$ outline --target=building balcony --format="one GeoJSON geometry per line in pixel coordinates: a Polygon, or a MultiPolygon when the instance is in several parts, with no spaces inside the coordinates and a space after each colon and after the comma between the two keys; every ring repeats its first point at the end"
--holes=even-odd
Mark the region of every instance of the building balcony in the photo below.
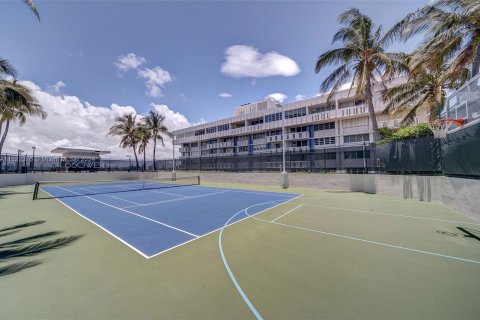
{"type": "Polygon", "coordinates": [[[352,117],[363,114],[368,114],[368,111],[366,105],[357,105],[359,106],[355,106],[339,109],[337,111],[337,117],[352,117]]]}

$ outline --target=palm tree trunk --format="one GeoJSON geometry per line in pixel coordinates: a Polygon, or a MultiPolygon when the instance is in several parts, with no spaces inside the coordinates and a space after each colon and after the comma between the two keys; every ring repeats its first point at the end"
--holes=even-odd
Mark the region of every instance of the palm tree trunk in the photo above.
{"type": "Polygon", "coordinates": [[[143,152],[143,171],[146,171],[146,148],[144,145],[143,152]]]}
{"type": "Polygon", "coordinates": [[[153,168],[155,172],[156,170],[156,162],[155,164],[156,160],[156,137],[154,137],[154,141],[153,156],[153,168]]]}
{"type": "Polygon", "coordinates": [[[136,145],[133,145],[133,150],[135,158],[137,171],[139,171],[139,163],[136,151],[136,145]]]}
{"type": "Polygon", "coordinates": [[[379,141],[380,139],[380,135],[378,129],[378,125],[374,108],[373,101],[373,95],[371,81],[371,74],[366,75],[365,93],[367,102],[367,107],[369,114],[372,129],[373,133],[373,141],[379,141]]]}
{"type": "MultiPolygon", "coordinates": [[[[5,130],[0,141],[0,154],[1,154],[6,138],[9,128],[10,122],[10,120],[7,120],[6,123],[5,130]]],[[[3,124],[2,125],[3,127],[3,124]]]]}
{"type": "Polygon", "coordinates": [[[472,77],[476,76],[479,72],[480,66],[480,45],[478,46],[477,47],[476,54],[473,61],[472,68],[472,77]]]}

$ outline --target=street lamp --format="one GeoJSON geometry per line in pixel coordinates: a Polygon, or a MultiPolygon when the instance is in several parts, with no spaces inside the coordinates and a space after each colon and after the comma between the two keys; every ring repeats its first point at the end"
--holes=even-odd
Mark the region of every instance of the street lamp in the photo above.
{"type": "Polygon", "coordinates": [[[35,154],[36,146],[32,146],[32,155],[33,153],[32,158],[32,173],[34,172],[35,168],[35,154]]]}
{"type": "Polygon", "coordinates": [[[18,173],[22,172],[20,170],[20,157],[21,153],[25,152],[22,150],[18,149],[17,158],[17,169],[18,173]]]}
{"type": "Polygon", "coordinates": [[[285,114],[283,105],[276,99],[272,97],[268,97],[267,100],[273,102],[275,106],[281,109],[282,109],[282,180],[283,182],[281,187],[285,189],[289,187],[289,183],[288,174],[286,170],[286,152],[285,131],[285,114]]]}
{"type": "Polygon", "coordinates": [[[131,171],[131,155],[126,155],[127,158],[128,156],[129,162],[129,167],[128,171],[131,171]]]}
{"type": "Polygon", "coordinates": [[[176,137],[174,134],[172,137],[172,152],[173,156],[172,167],[172,180],[176,180],[176,176],[175,167],[176,167],[175,160],[175,145],[176,137]]]}

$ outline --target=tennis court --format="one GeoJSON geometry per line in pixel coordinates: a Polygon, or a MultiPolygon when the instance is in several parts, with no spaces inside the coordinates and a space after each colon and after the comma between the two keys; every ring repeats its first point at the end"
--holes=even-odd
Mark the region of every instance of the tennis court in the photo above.
{"type": "MultiPolygon", "coordinates": [[[[40,254],[43,264],[5,277],[1,277],[0,306],[6,319],[127,319],[150,318],[187,319],[477,319],[480,312],[478,297],[480,285],[480,223],[441,204],[398,199],[383,195],[293,187],[286,192],[279,187],[204,182],[200,185],[186,181],[165,187],[148,182],[123,181],[111,184],[82,182],[40,186],[39,198],[53,197],[57,199],[31,201],[33,186],[2,189],[2,226],[43,219],[46,224],[28,228],[26,237],[58,229],[69,235],[85,235],[69,247],[40,254]]],[[[1,239],[10,242],[20,237],[18,233],[1,239]]]]}
{"type": "Polygon", "coordinates": [[[200,176],[178,178],[174,181],[169,179],[142,181],[47,182],[38,184],[39,191],[57,199],[66,206],[79,215],[95,224],[143,256],[149,258],[194,240],[253,215],[294,199],[300,195],[268,192],[215,188],[199,186],[200,176]]]}

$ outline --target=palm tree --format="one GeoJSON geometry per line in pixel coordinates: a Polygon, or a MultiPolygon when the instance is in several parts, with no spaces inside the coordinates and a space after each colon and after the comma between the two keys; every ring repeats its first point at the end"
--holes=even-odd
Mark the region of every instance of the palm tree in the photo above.
{"type": "Polygon", "coordinates": [[[395,25],[391,30],[392,39],[400,39],[407,40],[413,36],[427,31],[420,51],[422,59],[418,60],[419,65],[429,61],[439,64],[444,61],[451,61],[449,71],[456,72],[461,69],[472,66],[472,76],[478,74],[480,67],[480,2],[473,0],[437,0],[432,3],[416,11],[409,14],[402,20],[395,25]]]}
{"type": "Polygon", "coordinates": [[[148,144],[152,138],[152,134],[148,127],[144,125],[138,125],[136,128],[136,132],[139,142],[138,150],[140,154],[141,153],[143,152],[143,171],[146,171],[146,149],[148,144]]]}
{"type": "Polygon", "coordinates": [[[157,141],[158,139],[161,143],[164,147],[164,140],[162,134],[172,137],[172,135],[164,124],[165,117],[157,112],[152,110],[151,110],[145,118],[144,120],[144,124],[150,132],[154,143],[153,152],[153,167],[156,172],[156,151],[157,141]]]}
{"type": "Polygon", "coordinates": [[[23,1],[33,12],[39,21],[40,21],[40,16],[38,11],[33,1],[34,0],[23,0],[23,1]]]}
{"type": "Polygon", "coordinates": [[[33,96],[30,89],[20,84],[16,81],[0,80],[0,86],[2,90],[4,98],[0,104],[0,135],[3,129],[3,125],[5,122],[5,128],[0,141],[0,155],[10,127],[10,123],[17,121],[22,127],[26,122],[28,116],[38,116],[44,119],[48,116],[42,107],[33,96]]]}
{"type": "Polygon", "coordinates": [[[139,170],[139,164],[137,154],[137,147],[139,142],[138,137],[136,130],[137,126],[136,117],[133,113],[129,113],[115,118],[115,125],[111,126],[109,130],[108,135],[113,136],[120,136],[121,140],[119,146],[122,148],[127,148],[131,147],[133,150],[135,158],[137,170],[139,170]]]}
{"type": "Polygon", "coordinates": [[[353,8],[340,15],[338,19],[340,23],[345,25],[333,36],[332,43],[339,42],[343,43],[342,47],[326,51],[317,58],[315,70],[317,74],[325,67],[332,65],[339,66],[321,83],[321,92],[331,91],[328,97],[329,101],[345,82],[351,81],[350,91],[356,85],[356,95],[363,96],[366,101],[375,141],[380,139],[373,101],[373,92],[378,87],[386,88],[386,82],[392,79],[398,71],[405,69],[402,62],[404,55],[399,53],[386,53],[385,49],[387,40],[383,34],[381,26],[376,29],[371,19],[355,8],[353,8]]]}
{"type": "MultiPolygon", "coordinates": [[[[4,79],[7,76],[15,77],[16,75],[16,70],[7,60],[0,58],[0,79],[4,79]]],[[[2,81],[0,81],[0,104],[3,105],[5,101],[5,93],[4,91],[6,83],[2,81]]],[[[0,133],[1,131],[1,126],[0,128],[0,133]]]]}
{"type": "Polygon", "coordinates": [[[412,69],[406,82],[394,87],[386,89],[382,93],[382,99],[388,103],[384,113],[393,114],[397,112],[406,112],[402,122],[403,124],[410,122],[413,118],[418,110],[426,110],[429,115],[429,120],[432,121],[440,117],[440,113],[444,107],[447,90],[457,89],[464,83],[468,75],[468,70],[464,68],[455,73],[449,72],[447,64],[438,66],[426,65],[417,67],[416,69],[412,69]]]}
{"type": "Polygon", "coordinates": [[[15,69],[7,60],[0,58],[0,76],[2,76],[2,77],[7,75],[15,77],[16,75],[16,71],[15,69]]]}

